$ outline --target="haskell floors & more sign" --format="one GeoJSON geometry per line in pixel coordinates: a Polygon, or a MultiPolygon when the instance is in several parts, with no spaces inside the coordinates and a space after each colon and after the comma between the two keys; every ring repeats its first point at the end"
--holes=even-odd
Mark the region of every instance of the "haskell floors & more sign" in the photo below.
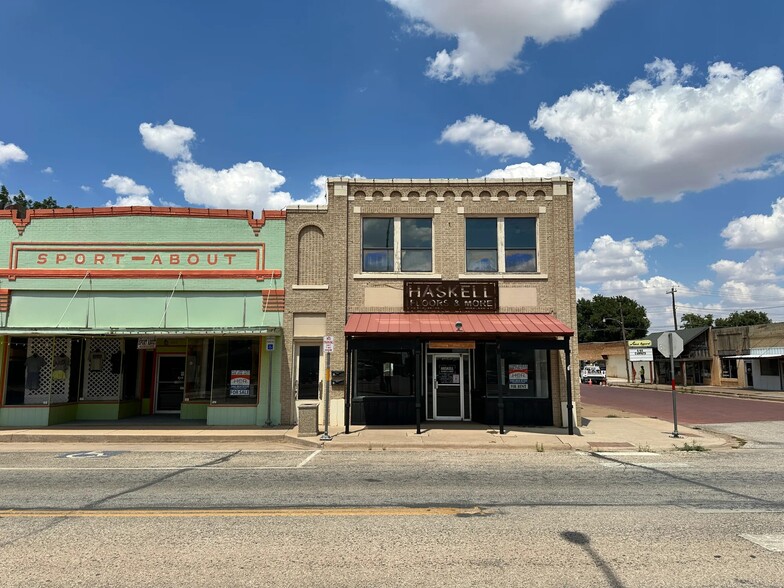
{"type": "Polygon", "coordinates": [[[426,281],[404,280],[404,311],[413,313],[449,312],[496,313],[499,307],[498,292],[498,283],[494,281],[426,281]]]}

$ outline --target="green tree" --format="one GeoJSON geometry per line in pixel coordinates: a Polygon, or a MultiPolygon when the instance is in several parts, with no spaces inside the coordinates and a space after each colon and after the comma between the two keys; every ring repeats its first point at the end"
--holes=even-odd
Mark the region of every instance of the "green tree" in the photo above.
{"type": "Polygon", "coordinates": [[[694,313],[686,313],[681,316],[681,328],[685,329],[688,328],[693,328],[706,326],[710,327],[713,326],[714,319],[712,314],[707,314],[704,316],[694,313]]]}
{"type": "Polygon", "coordinates": [[[625,296],[608,297],[596,294],[591,300],[585,299],[578,300],[577,305],[578,339],[582,342],[607,341],[617,341],[623,338],[620,324],[622,311],[627,340],[644,337],[647,333],[650,323],[645,308],[635,301],[625,296]]]}
{"type": "Polygon", "coordinates": [[[763,324],[770,324],[772,321],[765,312],[750,310],[739,312],[738,311],[731,313],[727,318],[717,318],[715,321],[715,327],[728,327],[747,326],[763,324]]]}
{"type": "Polygon", "coordinates": [[[51,197],[47,197],[40,201],[34,201],[31,207],[34,209],[54,209],[61,208],[55,199],[51,197]]]}
{"type": "Polygon", "coordinates": [[[5,185],[0,185],[0,209],[4,209],[7,204],[9,203],[10,197],[9,193],[5,185]]]}
{"type": "Polygon", "coordinates": [[[33,201],[27,197],[25,193],[21,190],[19,190],[19,193],[13,197],[12,203],[19,208],[27,209],[32,207],[33,201]]]}

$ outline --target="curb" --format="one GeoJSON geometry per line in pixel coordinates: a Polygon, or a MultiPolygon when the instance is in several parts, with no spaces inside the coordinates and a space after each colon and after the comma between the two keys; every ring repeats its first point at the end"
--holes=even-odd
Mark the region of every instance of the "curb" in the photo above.
{"type": "Polygon", "coordinates": [[[210,435],[192,436],[162,435],[131,435],[127,434],[111,435],[63,434],[54,435],[18,433],[14,434],[0,435],[0,444],[7,443],[91,443],[114,444],[205,444],[209,443],[218,445],[235,443],[267,445],[282,445],[291,444],[307,448],[318,448],[321,444],[310,440],[289,436],[284,434],[272,436],[237,435],[229,436],[210,435]]]}

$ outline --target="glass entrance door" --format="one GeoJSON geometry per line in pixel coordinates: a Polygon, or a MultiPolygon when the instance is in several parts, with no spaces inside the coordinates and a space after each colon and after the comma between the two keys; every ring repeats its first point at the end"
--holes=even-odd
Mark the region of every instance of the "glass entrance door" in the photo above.
{"type": "Polygon", "coordinates": [[[446,420],[462,420],[464,415],[462,360],[460,354],[451,354],[447,355],[433,355],[432,379],[433,401],[433,414],[435,419],[446,420]]]}
{"type": "Polygon", "coordinates": [[[184,396],[185,386],[185,355],[158,355],[156,398],[156,413],[179,413],[184,396]]]}

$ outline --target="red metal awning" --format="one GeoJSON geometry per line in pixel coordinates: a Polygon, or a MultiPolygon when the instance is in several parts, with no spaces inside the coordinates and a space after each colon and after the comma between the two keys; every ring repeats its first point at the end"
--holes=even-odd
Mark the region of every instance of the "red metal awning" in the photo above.
{"type": "Polygon", "coordinates": [[[416,314],[394,313],[355,313],[350,316],[345,328],[346,335],[399,335],[403,334],[420,335],[482,336],[493,335],[497,336],[512,335],[567,336],[575,334],[573,330],[550,314],[540,313],[500,314],[416,314]],[[457,322],[463,323],[460,332],[455,326],[457,322]]]}

